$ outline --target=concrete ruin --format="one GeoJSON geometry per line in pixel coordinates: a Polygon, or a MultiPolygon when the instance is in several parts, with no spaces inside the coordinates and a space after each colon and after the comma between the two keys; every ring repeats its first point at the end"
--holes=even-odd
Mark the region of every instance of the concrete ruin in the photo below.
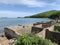
{"type": "Polygon", "coordinates": [[[51,22],[38,22],[33,24],[34,26],[39,25],[41,24],[43,28],[45,28],[50,27],[53,23],[53,21],[49,21],[51,22]]]}
{"type": "Polygon", "coordinates": [[[48,39],[49,39],[53,42],[55,42],[59,44],[60,44],[60,32],[58,32],[46,30],[45,38],[48,39]]]}
{"type": "Polygon", "coordinates": [[[5,27],[4,30],[5,36],[8,38],[17,38],[22,35],[26,33],[31,33],[31,26],[13,26],[9,27],[5,27]]]}
{"type": "MultiPolygon", "coordinates": [[[[5,35],[7,38],[18,38],[20,36],[27,33],[33,33],[41,37],[45,38],[45,32],[47,32],[45,31],[46,30],[46,25],[49,25],[50,23],[47,22],[47,23],[42,23],[42,24],[37,23],[40,25],[36,25],[35,26],[33,24],[30,24],[30,25],[25,25],[26,26],[18,25],[18,26],[11,26],[11,27],[6,27],[4,28],[4,33],[5,33],[5,35]],[[43,26],[42,25],[43,24],[43,26]],[[45,26],[43,27],[43,26],[45,26]],[[45,25],[46,24],[46,25],[45,25]]],[[[47,29],[48,27],[51,29],[49,26],[47,26],[47,29]]]]}
{"type": "Polygon", "coordinates": [[[4,28],[4,33],[5,33],[5,35],[7,38],[18,38],[20,36],[26,33],[33,33],[34,32],[35,34],[40,35],[41,34],[43,38],[43,36],[46,36],[44,35],[45,33],[43,34],[43,32],[45,32],[45,31],[43,31],[44,30],[43,28],[45,28],[51,26],[51,22],[46,22],[46,23],[39,23],[37,22],[38,24],[35,25],[34,24],[30,24],[30,25],[25,25],[26,26],[18,25],[18,26],[11,26],[11,27],[6,27],[4,28]],[[50,25],[49,24],[50,24],[50,25]],[[49,26],[48,26],[49,25],[49,26]]]}
{"type": "MultiPolygon", "coordinates": [[[[22,35],[28,33],[33,33],[38,36],[41,37],[45,38],[50,39],[50,40],[55,41],[55,37],[54,37],[56,33],[57,38],[56,36],[56,40],[58,37],[60,41],[60,37],[57,36],[60,36],[60,33],[53,32],[55,31],[55,26],[51,24],[54,22],[48,22],[46,23],[41,23],[43,24],[39,23],[35,25],[36,24],[30,25],[20,26],[22,25],[17,26],[5,27],[4,30],[5,36],[8,38],[17,38],[22,35]],[[42,27],[42,25],[43,25],[43,26],[42,27]],[[47,31],[47,29],[48,29],[48,30],[47,31]],[[54,40],[52,40],[52,39],[53,39],[54,40]]],[[[60,27],[57,28],[60,29],[60,27]]],[[[57,39],[56,41],[58,41],[57,39]]]]}

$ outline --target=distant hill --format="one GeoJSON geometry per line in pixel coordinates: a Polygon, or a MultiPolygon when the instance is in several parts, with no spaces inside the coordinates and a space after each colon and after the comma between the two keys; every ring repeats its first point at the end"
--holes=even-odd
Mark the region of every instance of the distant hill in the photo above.
{"type": "Polygon", "coordinates": [[[49,10],[51,11],[42,12],[44,13],[35,14],[31,16],[27,16],[24,18],[52,18],[50,19],[60,18],[60,11],[58,10],[49,10]]]}

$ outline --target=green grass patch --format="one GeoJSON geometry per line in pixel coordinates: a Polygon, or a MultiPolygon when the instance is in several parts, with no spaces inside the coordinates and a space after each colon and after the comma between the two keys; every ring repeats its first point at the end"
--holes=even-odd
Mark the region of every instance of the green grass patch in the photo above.
{"type": "Polygon", "coordinates": [[[56,23],[56,24],[53,25],[55,26],[60,26],[60,23],[56,23]]]}
{"type": "Polygon", "coordinates": [[[57,44],[53,44],[50,40],[44,39],[35,35],[27,34],[23,34],[25,35],[20,36],[17,40],[15,44],[16,45],[55,45],[57,44]]]}

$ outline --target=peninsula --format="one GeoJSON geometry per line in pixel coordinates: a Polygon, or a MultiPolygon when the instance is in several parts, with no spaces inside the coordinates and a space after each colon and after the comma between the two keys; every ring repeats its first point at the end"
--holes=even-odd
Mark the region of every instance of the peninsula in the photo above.
{"type": "Polygon", "coordinates": [[[25,16],[25,18],[49,18],[53,19],[60,18],[60,10],[51,10],[49,11],[44,12],[36,14],[35,14],[31,16],[25,16]]]}

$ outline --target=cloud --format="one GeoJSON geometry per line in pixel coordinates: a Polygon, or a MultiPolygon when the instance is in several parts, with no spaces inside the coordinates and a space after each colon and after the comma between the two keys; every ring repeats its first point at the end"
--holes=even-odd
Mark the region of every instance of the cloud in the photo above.
{"type": "Polygon", "coordinates": [[[53,0],[55,1],[49,0],[51,1],[47,0],[0,0],[0,3],[3,3],[7,5],[9,4],[13,6],[16,5],[21,5],[29,7],[40,7],[38,8],[42,7],[46,7],[50,6],[48,7],[59,8],[60,6],[60,0],[53,0]]]}
{"type": "Polygon", "coordinates": [[[47,5],[48,4],[42,1],[34,0],[23,0],[21,4],[27,5],[29,7],[43,7],[47,5]],[[25,3],[24,4],[24,2],[25,2],[25,3]]]}
{"type": "Polygon", "coordinates": [[[52,6],[56,6],[56,7],[60,5],[60,0],[56,0],[52,2],[51,0],[49,4],[49,1],[45,0],[47,1],[37,0],[0,0],[0,3],[8,4],[15,5],[24,5],[28,7],[39,7],[52,6]]]}
{"type": "Polygon", "coordinates": [[[0,3],[11,4],[16,5],[14,4],[20,5],[24,5],[30,7],[43,7],[49,4],[47,4],[47,3],[43,1],[33,0],[0,0],[0,3]]]}
{"type": "Polygon", "coordinates": [[[30,15],[34,14],[33,13],[27,12],[22,12],[18,11],[20,12],[12,11],[0,11],[0,17],[22,17],[30,15]]]}

